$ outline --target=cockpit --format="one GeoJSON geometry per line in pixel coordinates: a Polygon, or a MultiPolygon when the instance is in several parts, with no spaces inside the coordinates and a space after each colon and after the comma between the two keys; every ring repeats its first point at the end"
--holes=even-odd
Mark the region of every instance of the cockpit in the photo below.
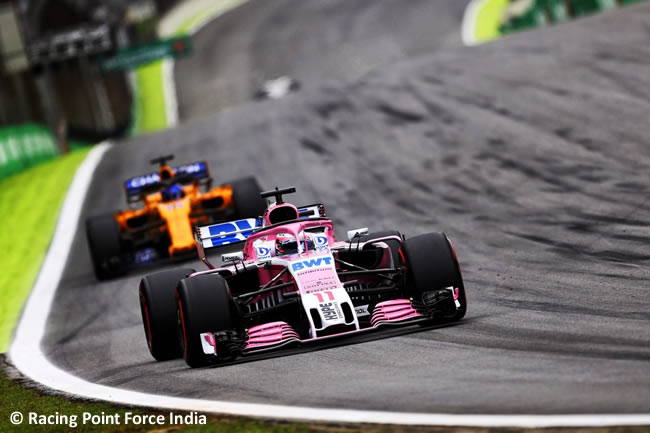
{"type": "Polygon", "coordinates": [[[329,249],[329,243],[325,228],[321,227],[316,231],[302,231],[297,240],[295,236],[290,233],[280,232],[275,235],[256,240],[253,245],[258,260],[268,259],[272,257],[279,257],[293,255],[310,251],[325,251],[329,249]]]}

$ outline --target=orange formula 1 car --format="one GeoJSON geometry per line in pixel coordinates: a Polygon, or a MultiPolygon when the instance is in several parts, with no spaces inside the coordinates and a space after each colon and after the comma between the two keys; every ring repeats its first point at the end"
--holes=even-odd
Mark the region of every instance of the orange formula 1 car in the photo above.
{"type": "Polygon", "coordinates": [[[124,186],[130,209],[110,214],[88,218],[86,222],[86,232],[95,274],[99,280],[119,276],[131,268],[181,256],[195,252],[193,232],[194,227],[232,219],[255,218],[263,213],[266,205],[265,200],[260,197],[261,190],[255,178],[244,178],[224,185],[212,187],[206,161],[171,167],[167,164],[174,156],[168,155],[151,160],[152,164],[160,164],[159,171],[125,180],[124,186]]]}

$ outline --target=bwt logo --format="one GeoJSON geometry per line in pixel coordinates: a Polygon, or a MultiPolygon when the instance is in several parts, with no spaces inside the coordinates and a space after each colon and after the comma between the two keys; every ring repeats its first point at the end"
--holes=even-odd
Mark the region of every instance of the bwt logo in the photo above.
{"type": "Polygon", "coordinates": [[[318,267],[323,263],[326,265],[330,265],[332,261],[332,257],[320,257],[322,258],[315,259],[305,260],[298,262],[292,264],[292,271],[298,271],[307,268],[318,267]]]}

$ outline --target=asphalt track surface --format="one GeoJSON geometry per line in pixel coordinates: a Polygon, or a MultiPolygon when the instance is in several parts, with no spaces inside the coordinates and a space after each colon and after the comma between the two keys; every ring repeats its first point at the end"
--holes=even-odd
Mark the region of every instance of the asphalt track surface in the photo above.
{"type": "Polygon", "coordinates": [[[445,47],[431,54],[368,73],[350,82],[317,86],[283,100],[240,105],[217,116],[201,118],[169,131],[124,142],[110,150],[98,168],[85,205],[89,214],[116,209],[124,205],[119,180],[143,170],[144,161],[156,154],[174,151],[185,160],[208,158],[216,178],[226,180],[252,173],[267,187],[297,185],[296,202],[324,201],[343,236],[346,229],[367,226],[374,230],[398,228],[409,236],[440,229],[453,239],[463,270],[469,301],[468,315],[459,325],[344,346],[218,368],[191,370],[180,360],[155,364],[146,348],[137,298],[137,283],[146,270],[105,284],[94,282],[82,228],[78,232],[48,323],[45,351],[55,364],[85,379],[111,386],[184,397],[322,407],[400,411],[497,414],[650,413],[650,206],[650,64],[650,4],[643,4],[475,48],[445,47]]]}
{"type": "Polygon", "coordinates": [[[323,1],[313,0],[252,0],[201,29],[192,39],[196,55],[176,62],[176,76],[181,79],[176,89],[180,120],[209,115],[249,100],[264,81],[284,75],[288,75],[299,80],[305,88],[311,88],[324,83],[355,79],[370,71],[406,58],[429,53],[441,47],[461,45],[460,24],[467,0],[332,0],[323,1]]]}

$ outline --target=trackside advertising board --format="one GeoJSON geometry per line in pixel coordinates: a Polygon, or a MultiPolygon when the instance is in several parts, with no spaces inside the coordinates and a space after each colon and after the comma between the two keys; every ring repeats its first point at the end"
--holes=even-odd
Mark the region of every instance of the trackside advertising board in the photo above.
{"type": "Polygon", "coordinates": [[[175,37],[163,39],[161,39],[147,43],[133,46],[119,50],[114,56],[103,61],[102,68],[107,71],[132,69],[140,65],[164,58],[175,58],[190,55],[192,48],[190,36],[184,35],[175,37]]]}
{"type": "Polygon", "coordinates": [[[31,124],[20,125],[0,128],[0,179],[4,178],[22,170],[37,163],[51,158],[59,153],[55,140],[46,127],[36,124],[31,124]]]}

